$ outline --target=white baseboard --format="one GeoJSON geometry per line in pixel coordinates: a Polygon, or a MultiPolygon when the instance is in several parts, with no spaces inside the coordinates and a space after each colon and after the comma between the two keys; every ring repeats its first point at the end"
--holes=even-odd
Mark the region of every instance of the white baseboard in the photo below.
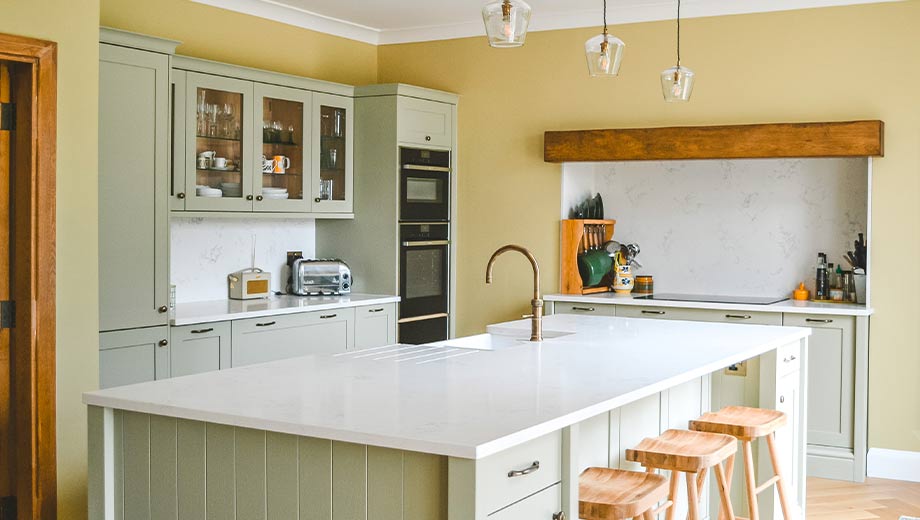
{"type": "Polygon", "coordinates": [[[867,476],[877,478],[907,481],[920,482],[920,452],[906,451],[877,448],[870,448],[867,457],[867,476]]]}

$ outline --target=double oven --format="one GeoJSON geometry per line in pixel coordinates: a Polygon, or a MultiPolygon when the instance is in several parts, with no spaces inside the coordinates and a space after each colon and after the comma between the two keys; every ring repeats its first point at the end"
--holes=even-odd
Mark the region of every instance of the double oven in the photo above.
{"type": "Polygon", "coordinates": [[[409,344],[419,344],[447,339],[449,327],[450,271],[450,187],[451,183],[450,152],[422,149],[400,148],[400,274],[399,342],[409,344]]]}

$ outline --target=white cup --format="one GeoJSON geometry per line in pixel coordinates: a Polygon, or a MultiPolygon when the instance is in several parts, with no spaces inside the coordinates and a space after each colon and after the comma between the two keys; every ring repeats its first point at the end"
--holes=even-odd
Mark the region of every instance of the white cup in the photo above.
{"type": "Polygon", "coordinates": [[[227,167],[227,159],[222,157],[215,157],[213,160],[213,167],[221,169],[223,169],[227,167]]]}

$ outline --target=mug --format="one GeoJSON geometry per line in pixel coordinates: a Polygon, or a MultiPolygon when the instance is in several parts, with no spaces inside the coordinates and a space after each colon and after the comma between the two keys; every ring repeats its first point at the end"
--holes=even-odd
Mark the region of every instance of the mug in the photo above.
{"type": "Polygon", "coordinates": [[[198,155],[199,158],[204,157],[210,160],[213,159],[216,155],[216,151],[203,151],[205,152],[200,152],[198,155]]]}
{"type": "Polygon", "coordinates": [[[261,156],[262,166],[262,172],[271,174],[274,170],[275,163],[273,159],[268,159],[263,155],[261,156]]]}
{"type": "Polygon", "coordinates": [[[226,169],[227,167],[227,159],[222,157],[215,157],[212,162],[214,168],[221,169],[226,169]]]}
{"type": "Polygon", "coordinates": [[[279,174],[284,174],[291,164],[290,158],[284,156],[278,155],[273,158],[274,167],[273,172],[279,174]]]}
{"type": "Polygon", "coordinates": [[[617,265],[614,280],[613,288],[615,293],[622,294],[627,294],[631,293],[634,287],[634,275],[631,271],[631,265],[617,265]]]}
{"type": "Polygon", "coordinates": [[[210,159],[207,157],[203,156],[199,156],[197,159],[197,168],[201,170],[205,170],[210,168],[210,159]]]}

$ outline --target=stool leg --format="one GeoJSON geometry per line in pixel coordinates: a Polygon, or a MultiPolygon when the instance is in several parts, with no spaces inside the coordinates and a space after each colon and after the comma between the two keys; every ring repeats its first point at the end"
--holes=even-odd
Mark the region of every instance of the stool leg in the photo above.
{"type": "Polygon", "coordinates": [[[693,474],[689,473],[685,473],[688,496],[688,508],[689,514],[688,516],[689,520],[700,520],[699,505],[699,493],[696,484],[696,480],[693,474]]]}
{"type": "MultiPolygon", "coordinates": [[[[719,515],[720,520],[736,520],[730,498],[730,488],[726,481],[726,475],[721,462],[715,466],[716,479],[720,494],[721,504],[719,515]]],[[[733,463],[731,457],[728,462],[733,463]]]]}
{"type": "Polygon", "coordinates": [[[675,508],[678,489],[680,472],[672,470],[670,484],[669,499],[671,502],[671,506],[667,509],[666,516],[666,520],[674,520],[675,514],[675,508]]]}
{"type": "Polygon", "coordinates": [[[787,501],[787,495],[784,478],[782,474],[775,446],[775,434],[771,433],[766,438],[775,475],[779,478],[776,485],[783,514],[785,520],[791,520],[795,517],[791,516],[791,511],[787,501]]]}
{"type": "Polygon", "coordinates": [[[745,466],[745,478],[747,486],[750,516],[750,520],[759,520],[759,516],[758,503],[756,489],[756,476],[754,466],[751,440],[743,440],[742,444],[745,466]]]}
{"type": "MultiPolygon", "coordinates": [[[[724,463],[725,465],[725,477],[726,483],[725,494],[730,503],[731,497],[732,480],[733,476],[735,463],[735,454],[733,453],[728,457],[724,463]]],[[[725,520],[724,512],[720,510],[719,520],[725,520]]]]}
{"type": "Polygon", "coordinates": [[[651,510],[647,511],[643,514],[643,520],[655,520],[655,516],[653,514],[651,510]]]}

